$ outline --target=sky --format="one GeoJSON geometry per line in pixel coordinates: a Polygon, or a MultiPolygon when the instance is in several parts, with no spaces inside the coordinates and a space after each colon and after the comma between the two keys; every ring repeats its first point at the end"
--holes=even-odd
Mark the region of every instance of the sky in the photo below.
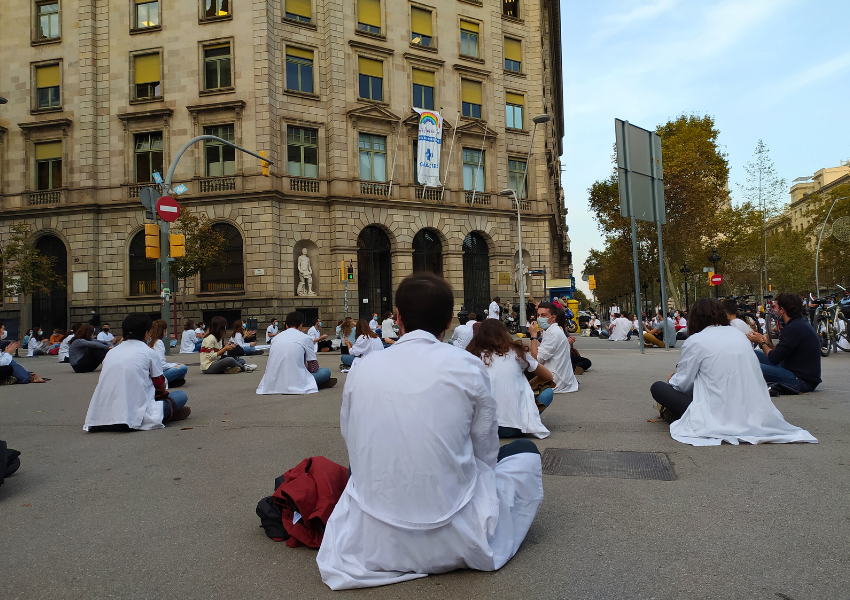
{"type": "Polygon", "coordinates": [[[603,236],[587,208],[588,190],[594,182],[610,176],[615,117],[649,130],[681,114],[708,114],[715,118],[720,148],[728,154],[732,203],[742,200],[738,185],[745,182],[744,164],[750,161],[759,138],[766,144],[779,176],[791,181],[850,159],[850,5],[849,0],[597,0],[593,2],[566,0],[561,2],[565,130],[562,169],[574,271],[579,288],[589,293],[586,282],[579,280],[590,248],[603,249],[603,236]]]}

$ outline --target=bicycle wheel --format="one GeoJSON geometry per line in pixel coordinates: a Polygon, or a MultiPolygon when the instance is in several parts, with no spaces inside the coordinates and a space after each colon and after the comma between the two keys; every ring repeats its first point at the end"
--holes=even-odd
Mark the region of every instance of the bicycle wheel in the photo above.
{"type": "Polygon", "coordinates": [[[847,327],[850,325],[845,317],[839,313],[839,315],[836,320],[835,337],[836,335],[836,348],[845,352],[850,352],[850,329],[847,327]]]}
{"type": "Polygon", "coordinates": [[[832,345],[832,340],[830,339],[828,318],[824,317],[818,319],[817,323],[816,330],[820,343],[820,351],[822,357],[828,357],[831,351],[832,345]]]}

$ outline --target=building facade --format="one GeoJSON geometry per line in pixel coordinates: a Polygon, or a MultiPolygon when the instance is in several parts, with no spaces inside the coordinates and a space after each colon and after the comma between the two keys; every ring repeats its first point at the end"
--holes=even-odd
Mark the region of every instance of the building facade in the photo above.
{"type": "Polygon", "coordinates": [[[798,178],[793,181],[789,191],[790,201],[786,204],[782,214],[770,220],[768,224],[768,230],[771,234],[788,229],[795,231],[804,231],[811,223],[811,210],[810,201],[814,193],[822,194],[836,187],[850,182],[850,165],[842,161],[839,166],[820,169],[811,176],[798,178]]]}
{"type": "MultiPolygon", "coordinates": [[[[176,167],[173,185],[185,184],[180,206],[207,215],[227,239],[227,264],[180,283],[190,318],[256,318],[262,323],[296,308],[332,320],[347,313],[356,316],[391,310],[398,282],[415,269],[440,272],[455,289],[457,308],[483,309],[492,296],[517,299],[517,212],[512,198],[498,195],[506,187],[519,191],[525,268],[546,268],[549,278],[570,277],[572,267],[560,179],[563,127],[559,6],[551,0],[431,0],[427,3],[392,0],[47,0],[11,3],[3,20],[19,24],[0,35],[0,95],[9,100],[0,110],[0,244],[6,244],[12,223],[29,223],[38,249],[56,257],[56,269],[67,285],[42,298],[3,298],[0,318],[49,329],[96,316],[116,324],[129,310],[158,313],[160,284],[155,261],[144,258],[144,211],[138,195],[158,171],[164,175],[180,147],[194,135],[213,134],[271,158],[271,177],[263,177],[259,160],[216,142],[198,143],[187,150],[176,167]],[[442,154],[445,189],[418,186],[414,169],[418,119],[413,106],[439,111],[444,118],[442,154]],[[549,114],[552,120],[537,127],[525,189],[520,189],[533,132],[533,116],[549,114]],[[312,291],[299,274],[299,257],[306,255],[312,270],[312,291]],[[356,280],[347,286],[339,280],[342,261],[355,266],[356,280]]],[[[527,277],[528,292],[542,295],[542,278],[527,277]]]]}

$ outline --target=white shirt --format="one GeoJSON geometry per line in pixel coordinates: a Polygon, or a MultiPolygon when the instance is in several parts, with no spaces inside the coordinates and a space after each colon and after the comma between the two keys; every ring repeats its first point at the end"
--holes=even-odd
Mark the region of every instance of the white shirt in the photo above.
{"type": "MultiPolygon", "coordinates": [[[[307,335],[311,340],[315,340],[323,335],[315,325],[309,329],[307,335]]],[[[313,345],[314,352],[318,352],[318,342],[314,342],[313,345]]]]}
{"type": "Polygon", "coordinates": [[[98,333],[96,338],[98,342],[99,341],[112,344],[111,343],[115,336],[110,332],[106,332],[102,331],[98,333]]]}
{"type": "Polygon", "coordinates": [[[371,321],[370,319],[369,325],[372,331],[376,331],[378,327],[377,317],[373,317],[371,321]]]}
{"type": "Polygon", "coordinates": [[[382,337],[390,339],[397,339],[397,335],[393,326],[394,321],[390,318],[383,320],[381,328],[382,330],[382,337]]]}
{"type": "Polygon", "coordinates": [[[7,366],[12,363],[13,358],[11,354],[4,352],[0,352],[0,366],[7,366]]]}
{"type": "Polygon", "coordinates": [[[182,332],[180,349],[179,353],[195,353],[195,344],[198,339],[195,331],[190,329],[182,332]]]}
{"type": "Polygon", "coordinates": [[[126,340],[121,344],[109,351],[104,359],[97,386],[92,397],[85,420],[84,430],[88,431],[91,426],[125,424],[133,429],[148,430],[163,428],[163,403],[154,401],[155,390],[152,379],[163,375],[156,353],[143,342],[136,340],[126,340]]]}
{"type": "Polygon", "coordinates": [[[323,581],[333,590],[385,585],[461,568],[491,571],[501,568],[517,551],[529,528],[543,498],[541,461],[537,454],[521,453],[496,462],[499,448],[496,402],[491,393],[489,377],[482,362],[470,353],[440,342],[431,334],[419,329],[405,334],[391,350],[374,353],[348,375],[344,388],[340,418],[341,432],[347,446],[352,475],[327,524],[317,560],[323,581]],[[404,383],[399,387],[376,385],[390,372],[404,383]]]}
{"type": "Polygon", "coordinates": [[[574,373],[570,356],[570,347],[568,339],[560,325],[552,324],[545,331],[542,342],[539,346],[537,360],[551,371],[556,385],[553,393],[564,393],[578,391],[579,385],[574,373]]]}
{"type": "Polygon", "coordinates": [[[257,389],[256,394],[304,394],[317,393],[318,389],[314,376],[307,370],[305,362],[317,360],[312,339],[297,328],[289,328],[272,338],[270,348],[268,361],[265,373],[257,389]]]}
{"type": "Polygon", "coordinates": [[[614,321],[614,314],[619,313],[620,313],[620,308],[617,306],[612,306],[609,310],[609,312],[610,320],[614,321]]]}
{"type": "Polygon", "coordinates": [[[159,360],[159,364],[162,371],[176,367],[178,363],[168,363],[166,359],[164,342],[161,340],[157,340],[154,344],[153,349],[157,356],[159,360]]]}
{"type": "Polygon", "coordinates": [[[67,357],[69,357],[69,345],[71,341],[75,337],[73,333],[64,338],[60,344],[58,354],[58,359],[60,363],[67,357]]]}
{"type": "Polygon", "coordinates": [[[693,391],[693,401],[680,419],[670,425],[671,436],[678,441],[696,446],[720,445],[723,440],[735,445],[742,441],[752,443],[818,442],[809,432],[787,423],[771,401],[758,361],[747,338],[735,328],[724,326],[711,326],[698,333],[690,335],[683,343],[676,372],[669,382],[676,390],[687,392],[693,391]]]}
{"type": "Polygon", "coordinates": [[[349,351],[349,353],[355,357],[351,367],[352,369],[366,356],[374,352],[383,350],[384,346],[382,340],[379,338],[375,338],[365,335],[361,335],[349,351]]]}
{"type": "Polygon", "coordinates": [[[454,346],[464,350],[467,347],[473,336],[473,326],[476,321],[468,321],[467,323],[456,327],[452,335],[451,341],[454,346]]]}
{"type": "Polygon", "coordinates": [[[277,325],[272,326],[271,324],[267,329],[266,332],[266,341],[267,343],[271,342],[272,339],[275,339],[271,336],[276,336],[278,333],[278,329],[277,325]]]}
{"type": "Polygon", "coordinates": [[[612,322],[613,327],[609,336],[609,341],[626,341],[633,325],[629,320],[623,317],[619,317],[612,322]]]}
{"type": "Polygon", "coordinates": [[[488,318],[499,319],[500,315],[500,306],[494,301],[492,301],[488,309],[488,318]]]}
{"type": "Polygon", "coordinates": [[[592,321],[592,325],[596,327],[597,329],[601,327],[601,321],[597,318],[592,321]]]}
{"type": "Polygon", "coordinates": [[[744,321],[738,318],[736,318],[730,321],[730,325],[740,331],[745,335],[751,332],[752,330],[744,321]]]}
{"type": "MultiPolygon", "coordinates": [[[[524,365],[518,361],[516,351],[512,350],[504,356],[493,355],[489,365],[485,362],[490,380],[492,392],[496,401],[499,426],[519,429],[524,433],[543,439],[549,435],[549,430],[542,424],[532,388],[523,372],[524,365]]],[[[539,363],[527,352],[524,358],[529,366],[525,370],[532,374],[537,368],[539,363]]]]}

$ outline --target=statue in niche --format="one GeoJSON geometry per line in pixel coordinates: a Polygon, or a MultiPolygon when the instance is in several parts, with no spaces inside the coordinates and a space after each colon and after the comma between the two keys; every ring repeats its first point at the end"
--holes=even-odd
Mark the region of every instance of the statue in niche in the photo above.
{"type": "Polygon", "coordinates": [[[316,296],[312,284],[313,280],[311,262],[308,256],[308,250],[303,247],[302,254],[298,258],[297,266],[299,273],[300,282],[297,289],[297,294],[300,296],[316,296]]]}
{"type": "MultiPolygon", "coordinates": [[[[522,276],[525,282],[524,292],[526,296],[530,296],[531,279],[528,266],[524,261],[522,276]]],[[[514,282],[515,292],[519,293],[520,278],[519,263],[517,260],[514,265],[514,282]]],[[[525,262],[526,258],[527,257],[523,257],[525,262]]]]}

